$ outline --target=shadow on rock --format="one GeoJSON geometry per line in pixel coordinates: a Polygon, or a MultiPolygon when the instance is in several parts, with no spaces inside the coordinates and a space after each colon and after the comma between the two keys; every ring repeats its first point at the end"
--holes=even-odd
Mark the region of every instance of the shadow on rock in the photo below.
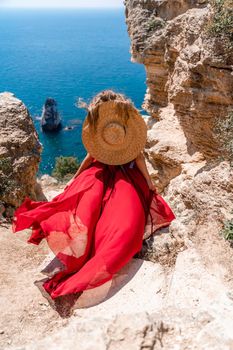
{"type": "MultiPolygon", "coordinates": [[[[74,310],[78,309],[91,307],[99,304],[107,300],[112,297],[131,280],[140,268],[144,261],[140,259],[132,259],[129,263],[124,266],[120,271],[114,275],[112,279],[97,287],[88,289],[80,292],[58,297],[54,299],[52,299],[49,293],[47,293],[43,287],[43,283],[49,280],[49,278],[45,278],[41,280],[35,281],[34,283],[38,288],[43,296],[47,299],[51,307],[56,311],[57,311],[62,318],[67,318],[72,316],[74,310]]],[[[57,261],[55,257],[55,262],[57,261]]]]}

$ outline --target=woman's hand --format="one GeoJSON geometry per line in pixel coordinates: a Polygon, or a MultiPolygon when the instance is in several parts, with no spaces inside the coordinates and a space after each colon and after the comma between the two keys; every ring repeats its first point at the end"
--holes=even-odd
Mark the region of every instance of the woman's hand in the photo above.
{"type": "Polygon", "coordinates": [[[155,191],[157,193],[156,185],[153,183],[151,179],[148,179],[147,181],[148,187],[149,185],[150,190],[155,191]]]}
{"type": "Polygon", "coordinates": [[[70,178],[72,179],[68,181],[64,189],[64,190],[68,188],[71,183],[73,182],[74,178],[70,178]]]}
{"type": "Polygon", "coordinates": [[[144,155],[143,152],[140,152],[138,156],[136,157],[135,161],[138,167],[144,176],[150,189],[150,190],[158,192],[156,191],[156,187],[153,183],[150,177],[150,175],[147,168],[144,155]]]}
{"type": "Polygon", "coordinates": [[[73,182],[74,178],[70,178],[72,179],[68,181],[66,185],[67,186],[68,186],[73,182]]]}

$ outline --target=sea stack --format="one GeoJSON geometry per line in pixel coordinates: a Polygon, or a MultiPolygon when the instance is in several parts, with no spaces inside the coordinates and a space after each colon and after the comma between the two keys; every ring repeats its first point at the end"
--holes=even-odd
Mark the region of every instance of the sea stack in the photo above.
{"type": "Polygon", "coordinates": [[[47,98],[43,107],[41,123],[42,130],[45,131],[56,131],[60,129],[61,127],[61,119],[57,109],[57,102],[52,98],[47,98]]]}

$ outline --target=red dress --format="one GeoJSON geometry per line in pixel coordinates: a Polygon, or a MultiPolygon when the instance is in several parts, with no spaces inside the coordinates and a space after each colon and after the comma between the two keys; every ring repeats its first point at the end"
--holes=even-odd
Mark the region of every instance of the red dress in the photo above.
{"type": "Polygon", "coordinates": [[[99,286],[112,278],[142,247],[143,237],[146,223],[150,227],[152,233],[161,227],[168,226],[175,217],[170,207],[160,195],[150,190],[144,177],[134,161],[118,166],[104,164],[94,159],[91,165],[80,173],[70,184],[66,186],[63,192],[48,202],[44,201],[36,202],[26,197],[21,206],[15,210],[12,222],[12,231],[16,232],[31,227],[31,235],[27,242],[38,245],[44,237],[60,264],[60,268],[55,270],[43,284],[44,289],[49,293],[52,299],[63,295],[76,293],[99,286]]]}

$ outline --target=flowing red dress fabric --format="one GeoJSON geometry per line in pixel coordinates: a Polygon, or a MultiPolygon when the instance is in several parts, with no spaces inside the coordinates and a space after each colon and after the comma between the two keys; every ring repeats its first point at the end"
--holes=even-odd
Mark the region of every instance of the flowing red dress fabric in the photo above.
{"type": "Polygon", "coordinates": [[[96,287],[110,280],[142,247],[145,226],[149,225],[152,233],[161,227],[168,226],[175,217],[174,213],[162,197],[154,191],[150,190],[144,177],[134,161],[121,165],[106,165],[94,159],[91,165],[80,173],[70,184],[66,186],[63,192],[48,202],[44,201],[35,202],[27,196],[20,207],[16,209],[12,222],[12,231],[16,232],[31,227],[31,235],[27,242],[38,245],[44,238],[60,263],[60,269],[56,269],[43,284],[45,291],[54,299],[60,296],[79,292],[96,287]]]}

